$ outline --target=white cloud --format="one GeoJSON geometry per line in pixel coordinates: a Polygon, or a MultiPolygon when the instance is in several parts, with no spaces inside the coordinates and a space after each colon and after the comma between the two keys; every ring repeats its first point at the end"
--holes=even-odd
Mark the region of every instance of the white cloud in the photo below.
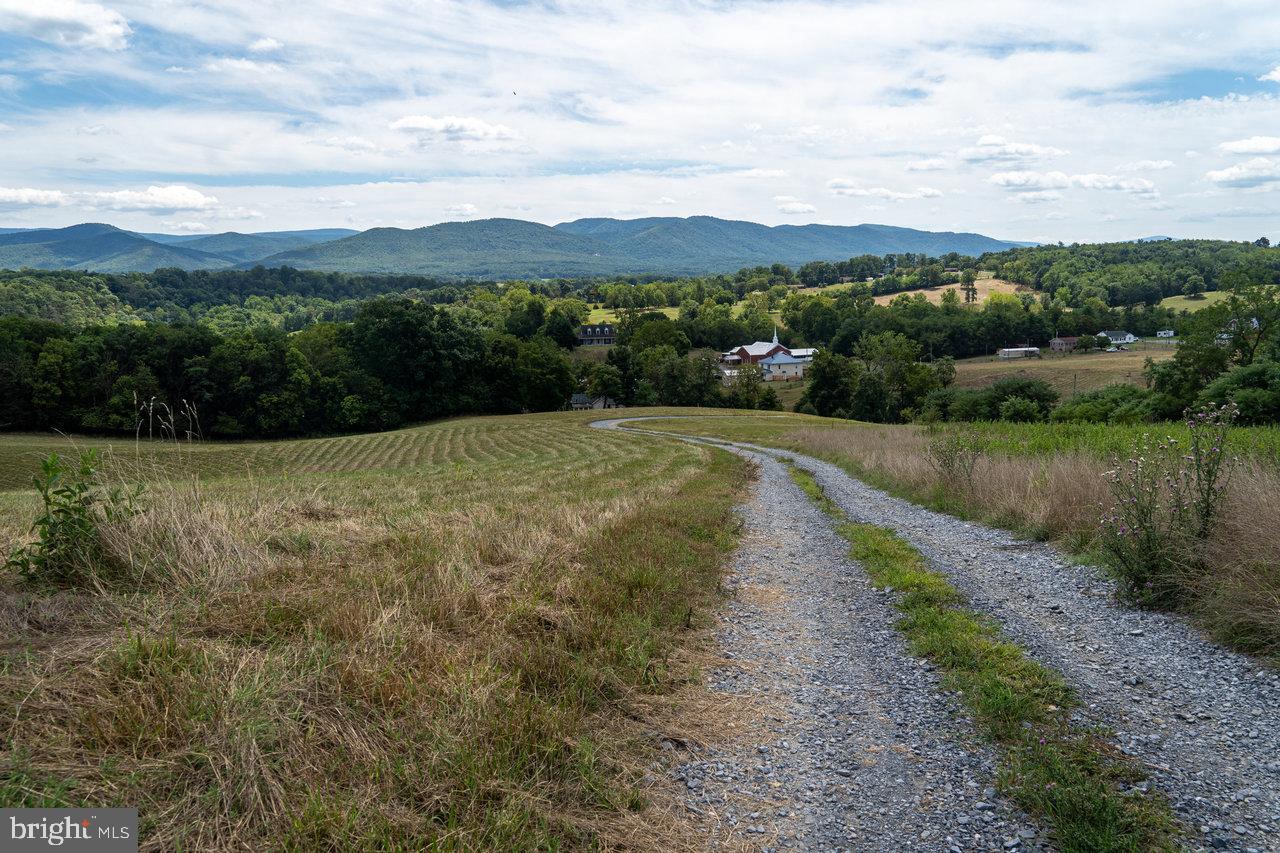
{"type": "Polygon", "coordinates": [[[1280,64],[1274,68],[1274,69],[1258,78],[1261,81],[1267,81],[1280,83],[1280,64]]]}
{"type": "Polygon", "coordinates": [[[121,50],[126,47],[131,28],[122,14],[95,3],[78,0],[0,0],[0,31],[14,32],[63,46],[121,50]]]}
{"type": "Polygon", "coordinates": [[[1055,190],[1031,190],[1033,191],[1018,192],[1010,196],[1010,200],[1026,204],[1035,204],[1060,201],[1063,197],[1061,193],[1055,190]]]}
{"type": "Polygon", "coordinates": [[[452,141],[503,141],[517,139],[519,134],[505,125],[490,123],[475,117],[447,115],[438,118],[428,115],[409,115],[393,121],[390,125],[392,129],[413,131],[424,137],[452,141]]]}
{"type": "Polygon", "coordinates": [[[462,219],[474,217],[478,210],[476,205],[469,203],[460,203],[446,206],[443,212],[447,219],[462,219]]]}
{"type": "Polygon", "coordinates": [[[788,170],[775,169],[749,168],[749,169],[734,171],[729,174],[735,177],[750,178],[784,178],[789,176],[788,170]]]}
{"type": "Polygon", "coordinates": [[[180,221],[163,221],[161,224],[167,231],[185,234],[195,234],[208,233],[211,229],[204,223],[197,221],[184,220],[180,221]]]}
{"type": "Polygon", "coordinates": [[[207,61],[203,66],[204,70],[217,73],[237,73],[264,74],[279,73],[284,69],[277,63],[259,61],[246,58],[224,57],[207,61]]]}
{"type": "Polygon", "coordinates": [[[663,196],[657,199],[656,199],[654,203],[660,205],[673,205],[677,203],[676,199],[669,196],[663,196]]]}
{"type": "Polygon", "coordinates": [[[1070,153],[1062,149],[1030,143],[1011,142],[998,135],[985,135],[980,138],[975,146],[964,148],[957,153],[960,158],[968,162],[977,162],[1022,161],[1061,156],[1070,153]]]}
{"type": "Polygon", "coordinates": [[[338,148],[355,153],[369,153],[379,151],[381,147],[376,143],[362,136],[354,135],[350,136],[332,136],[325,139],[322,144],[331,147],[338,148]]]}
{"type": "Polygon", "coordinates": [[[1019,170],[996,173],[989,177],[989,182],[997,186],[1014,191],[1033,191],[1068,188],[1071,184],[1071,177],[1061,171],[1047,172],[1040,172],[1019,170]]]}
{"type": "Polygon", "coordinates": [[[1269,154],[1280,153],[1280,137],[1270,136],[1254,136],[1248,138],[1220,143],[1218,147],[1224,152],[1240,154],[1269,154]]]}
{"type": "Polygon", "coordinates": [[[907,171],[935,171],[947,169],[949,164],[946,159],[939,157],[934,157],[917,160],[909,161],[905,167],[907,171]]]}
{"type": "Polygon", "coordinates": [[[61,206],[69,202],[68,194],[58,190],[44,190],[32,188],[10,188],[0,187],[0,205],[13,206],[61,206]]]}
{"type": "Polygon", "coordinates": [[[1094,173],[1069,175],[1061,171],[1041,172],[1023,170],[997,173],[990,176],[989,183],[1016,192],[1028,192],[1065,189],[1071,187],[1095,190],[1118,191],[1142,197],[1151,198],[1158,196],[1159,191],[1151,181],[1141,178],[1122,178],[1118,176],[1094,173]]]}
{"type": "Polygon", "coordinates": [[[175,212],[185,210],[208,210],[216,207],[219,199],[183,185],[153,186],[143,191],[127,190],[94,192],[78,194],[77,200],[91,208],[125,211],[175,212]]]}
{"type": "Polygon", "coordinates": [[[786,195],[773,196],[773,200],[777,205],[777,212],[784,214],[791,215],[815,213],[817,209],[814,205],[804,202],[794,196],[786,195]]]}
{"type": "Polygon", "coordinates": [[[939,190],[929,187],[919,187],[912,191],[898,191],[883,187],[861,187],[858,182],[843,178],[836,178],[828,181],[827,188],[834,195],[857,197],[870,197],[893,201],[900,201],[916,199],[943,197],[943,193],[939,190]]]}
{"type": "Polygon", "coordinates": [[[279,50],[284,47],[283,43],[273,38],[267,37],[262,37],[252,42],[247,48],[252,52],[271,52],[279,50]]]}
{"type": "Polygon", "coordinates": [[[1175,164],[1170,160],[1165,159],[1163,160],[1141,160],[1129,162],[1117,166],[1117,170],[1130,172],[1137,171],[1160,171],[1172,168],[1175,164]]]}
{"type": "Polygon", "coordinates": [[[1115,191],[1136,195],[1142,197],[1153,197],[1158,196],[1159,192],[1155,184],[1149,180],[1142,178],[1123,178],[1112,175],[1092,173],[1071,176],[1072,185],[1087,189],[1115,191]]]}
{"type": "Polygon", "coordinates": [[[1225,169],[1207,172],[1204,178],[1223,187],[1248,188],[1261,186],[1280,181],[1280,160],[1262,157],[1256,157],[1245,162],[1225,169]]]}

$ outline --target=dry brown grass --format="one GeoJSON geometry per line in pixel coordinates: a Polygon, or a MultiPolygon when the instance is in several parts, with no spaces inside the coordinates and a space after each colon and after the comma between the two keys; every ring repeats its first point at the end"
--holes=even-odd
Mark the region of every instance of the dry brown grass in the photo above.
{"type": "MultiPolygon", "coordinates": [[[[788,444],[836,462],[883,487],[926,505],[1058,542],[1077,552],[1090,552],[1099,532],[1099,516],[1113,500],[1103,474],[1110,466],[1108,461],[1082,451],[1046,456],[980,455],[971,483],[944,485],[928,454],[929,433],[925,429],[867,425],[856,430],[802,429],[789,433],[788,444]]],[[[1280,471],[1253,459],[1242,460],[1230,480],[1227,500],[1213,537],[1198,554],[1188,556],[1189,569],[1181,583],[1190,591],[1188,612],[1204,628],[1230,646],[1271,658],[1280,658],[1280,524],[1280,471]]]]}
{"type": "Polygon", "coordinates": [[[1001,379],[1012,378],[1044,380],[1057,390],[1062,399],[1113,384],[1128,384],[1142,387],[1144,383],[1144,365],[1147,358],[1160,362],[1172,358],[1175,351],[1173,346],[1137,344],[1131,351],[1114,353],[1100,352],[1046,355],[1039,359],[1000,360],[990,356],[956,361],[955,388],[985,389],[1001,379]]]}
{"type": "MultiPolygon", "coordinates": [[[[660,737],[711,738],[718,717],[699,707],[695,645],[717,599],[721,562],[732,542],[731,508],[745,473],[739,461],[708,450],[585,430],[576,420],[550,428],[539,421],[546,453],[525,437],[520,456],[409,470],[152,482],[141,513],[101,527],[110,559],[128,567],[128,589],[39,590],[7,577],[0,591],[0,622],[9,641],[0,669],[0,804],[137,805],[144,849],[699,848],[706,845],[652,764],[660,737]]],[[[0,532],[17,542],[32,503],[6,496],[0,532]]],[[[478,455],[463,435],[451,451],[461,460],[478,455]]]]}

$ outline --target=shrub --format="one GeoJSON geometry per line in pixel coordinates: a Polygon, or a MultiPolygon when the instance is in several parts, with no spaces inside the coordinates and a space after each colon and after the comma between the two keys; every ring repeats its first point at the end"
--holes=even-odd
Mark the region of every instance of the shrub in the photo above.
{"type": "Polygon", "coordinates": [[[31,527],[37,534],[37,541],[13,551],[6,563],[6,568],[16,570],[21,578],[32,583],[62,586],[100,586],[104,575],[110,574],[110,560],[103,545],[100,526],[133,514],[142,487],[131,493],[118,487],[108,488],[101,483],[98,454],[91,449],[82,453],[77,463],[73,464],[54,453],[42,462],[41,471],[33,480],[44,508],[31,527]]]}
{"type": "Polygon", "coordinates": [[[1121,383],[1110,385],[1073,396],[1052,412],[1051,420],[1062,423],[1137,423],[1152,419],[1150,403],[1152,392],[1136,386],[1121,383]]]}
{"type": "Polygon", "coordinates": [[[927,446],[927,453],[930,463],[939,474],[943,485],[949,491],[962,491],[965,495],[972,492],[974,483],[973,479],[975,466],[982,450],[971,434],[955,429],[940,430],[927,446]]]}
{"type": "Polygon", "coordinates": [[[1205,404],[1224,405],[1233,401],[1239,408],[1239,421],[1243,424],[1265,424],[1280,421],[1280,362],[1260,361],[1252,364],[1239,366],[1220,376],[1207,386],[1200,396],[1200,401],[1205,404]]]}
{"type": "Polygon", "coordinates": [[[1040,407],[1034,402],[1024,397],[1014,396],[1006,399],[1000,404],[999,411],[1001,420],[1016,422],[1036,422],[1042,420],[1043,413],[1040,407]]]}
{"type": "Polygon", "coordinates": [[[1114,506],[1102,517],[1101,544],[1126,598],[1146,605],[1174,605],[1182,599],[1198,561],[1197,548],[1210,536],[1226,492],[1231,469],[1226,452],[1227,431],[1236,414],[1234,407],[1207,408],[1188,416],[1189,440],[1185,452],[1175,438],[1156,440],[1144,434],[1128,460],[1119,463],[1106,475],[1114,506]]]}

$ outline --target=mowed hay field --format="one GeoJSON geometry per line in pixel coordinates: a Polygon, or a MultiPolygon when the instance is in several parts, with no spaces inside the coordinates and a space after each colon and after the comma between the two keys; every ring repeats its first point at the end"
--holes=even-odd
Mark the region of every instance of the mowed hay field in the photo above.
{"type": "Polygon", "coordinates": [[[1145,361],[1148,357],[1157,362],[1172,358],[1175,347],[1152,344],[1145,347],[1139,344],[1137,349],[1115,353],[1099,352],[1046,355],[1041,358],[1002,360],[989,356],[960,360],[956,362],[955,386],[962,388],[985,388],[1002,379],[1011,377],[1041,379],[1053,386],[1062,399],[1112,384],[1142,385],[1145,361]]]}
{"type": "MultiPolygon", "coordinates": [[[[1001,279],[986,277],[977,279],[975,285],[977,292],[977,301],[979,305],[993,294],[1012,294],[1024,291],[1031,292],[1029,288],[1001,279]]],[[[963,304],[964,296],[959,284],[950,284],[931,288],[904,292],[910,295],[923,294],[932,304],[940,304],[944,292],[948,290],[956,290],[958,297],[963,304]]],[[[874,297],[876,304],[884,305],[889,303],[896,297],[903,294],[885,294],[874,297]]]]}
{"type": "MultiPolygon", "coordinates": [[[[119,483],[147,479],[139,513],[102,523],[87,581],[55,587],[4,573],[0,596],[4,643],[0,674],[0,806],[137,805],[143,849],[425,849],[701,848],[707,838],[694,835],[650,767],[662,736],[696,737],[698,633],[716,605],[722,564],[734,541],[733,507],[748,472],[737,458],[706,448],[591,429],[592,413],[461,419],[384,434],[293,442],[199,445],[185,450],[121,442],[104,466],[119,483]]],[[[23,540],[37,506],[34,492],[12,489],[42,453],[69,448],[66,440],[8,436],[1,446],[7,491],[0,493],[0,543],[9,549],[23,540]]]]}

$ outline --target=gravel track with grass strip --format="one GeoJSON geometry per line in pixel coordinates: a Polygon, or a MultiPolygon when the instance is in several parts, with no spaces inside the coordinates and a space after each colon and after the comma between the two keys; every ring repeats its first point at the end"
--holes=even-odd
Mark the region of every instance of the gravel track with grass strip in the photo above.
{"type": "MultiPolygon", "coordinates": [[[[971,607],[994,618],[1003,632],[1036,660],[1062,673],[1083,700],[1074,722],[1109,726],[1122,750],[1142,762],[1151,780],[1189,829],[1186,843],[1194,849],[1280,850],[1280,674],[1261,668],[1256,661],[1211,644],[1176,616],[1134,610],[1116,602],[1112,584],[1097,567],[1074,565],[1052,547],[919,507],[861,483],[834,465],[802,455],[749,445],[717,442],[727,448],[772,460],[792,461],[812,472],[824,492],[850,519],[891,529],[921,552],[931,569],[944,574],[968,599],[971,607]]],[[[866,609],[847,597],[836,603],[850,622],[882,618],[883,607],[866,609]]],[[[844,554],[844,543],[820,540],[814,527],[814,554],[844,554]]],[[[787,496],[764,515],[780,514],[792,525],[793,496],[787,496]]],[[[791,578],[796,586],[811,583],[807,574],[791,578]]]]}
{"type": "Polygon", "coordinates": [[[760,728],[678,765],[673,774],[688,789],[688,806],[695,817],[720,824],[718,832],[764,848],[819,850],[1044,850],[1032,821],[997,794],[993,786],[998,760],[993,750],[977,736],[957,696],[943,688],[933,666],[909,653],[890,601],[848,557],[849,545],[792,480],[786,466],[764,454],[737,450],[761,467],[743,514],[743,538],[727,582],[735,594],[726,608],[719,634],[721,653],[734,663],[710,673],[711,689],[743,696],[760,707],[760,728]]]}

